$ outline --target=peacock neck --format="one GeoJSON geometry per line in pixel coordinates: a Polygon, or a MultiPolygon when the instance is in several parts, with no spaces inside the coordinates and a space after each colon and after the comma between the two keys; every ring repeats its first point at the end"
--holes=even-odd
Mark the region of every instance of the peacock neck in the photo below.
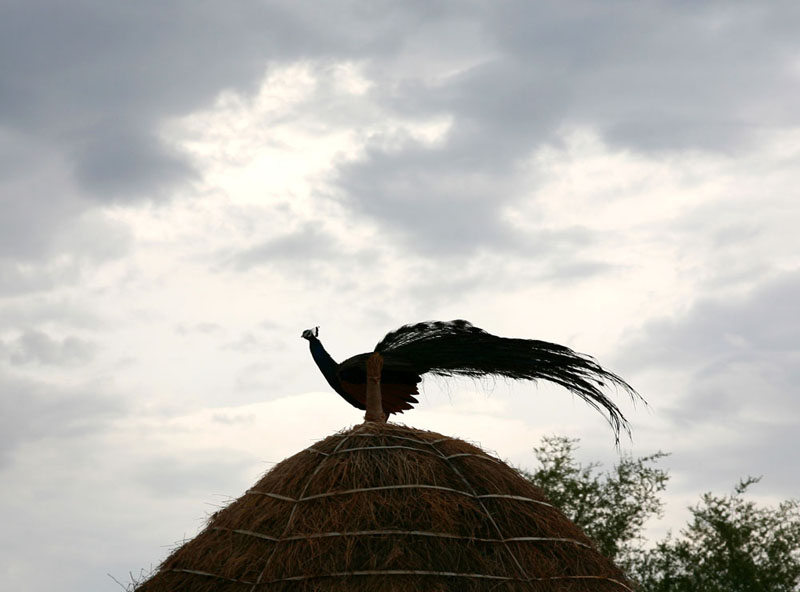
{"type": "Polygon", "coordinates": [[[322,373],[333,387],[338,381],[336,370],[338,365],[328,353],[318,339],[311,339],[309,342],[310,351],[314,360],[322,373]]]}

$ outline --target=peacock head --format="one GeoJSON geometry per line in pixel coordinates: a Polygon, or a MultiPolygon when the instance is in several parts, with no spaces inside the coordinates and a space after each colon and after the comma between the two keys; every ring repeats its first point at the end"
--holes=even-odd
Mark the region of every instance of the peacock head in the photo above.
{"type": "Polygon", "coordinates": [[[301,337],[310,341],[317,338],[318,336],[319,327],[318,326],[313,329],[308,329],[304,331],[301,335],[301,337]]]}

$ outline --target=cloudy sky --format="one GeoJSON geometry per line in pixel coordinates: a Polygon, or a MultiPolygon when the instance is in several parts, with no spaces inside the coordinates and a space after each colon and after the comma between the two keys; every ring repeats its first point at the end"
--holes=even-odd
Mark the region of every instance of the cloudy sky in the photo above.
{"type": "MultiPolygon", "coordinates": [[[[744,475],[764,475],[753,494],[766,503],[796,495],[800,366],[800,110],[800,7],[794,2],[579,2],[383,1],[73,2],[6,0],[0,6],[0,484],[0,577],[10,590],[108,590],[157,565],[175,542],[194,536],[209,513],[240,494],[274,463],[362,417],[328,389],[299,336],[303,329],[320,324],[322,340],[336,359],[371,349],[385,332],[410,321],[465,318],[496,334],[552,340],[589,353],[634,384],[651,403],[649,409],[619,400],[634,429],[621,453],[671,452],[668,516],[652,532],[681,524],[702,491],[726,492],[744,475]]],[[[612,462],[618,453],[604,419],[554,387],[429,381],[418,409],[401,418],[410,425],[464,437],[525,468],[536,464],[531,449],[545,433],[582,438],[582,459],[612,462]]]]}

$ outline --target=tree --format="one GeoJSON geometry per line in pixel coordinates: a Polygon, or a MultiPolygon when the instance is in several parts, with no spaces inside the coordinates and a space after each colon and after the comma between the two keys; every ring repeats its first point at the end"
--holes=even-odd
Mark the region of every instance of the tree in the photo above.
{"type": "Polygon", "coordinates": [[[533,449],[541,466],[533,473],[523,473],[531,482],[543,489],[546,497],[576,523],[595,542],[602,553],[623,567],[628,563],[628,556],[641,545],[637,543],[645,523],[651,516],[661,516],[663,504],[657,494],[665,489],[668,478],[667,472],[652,465],[668,454],[660,452],[636,459],[624,455],[611,472],[601,474],[598,470],[601,465],[595,462],[583,467],[573,456],[580,440],[554,436],[544,436],[541,446],[533,449]]]}
{"type": "Polygon", "coordinates": [[[667,472],[652,465],[666,455],[661,452],[636,459],[625,457],[609,472],[601,475],[598,462],[583,466],[573,457],[579,440],[552,436],[543,438],[542,445],[534,449],[541,467],[525,476],[541,488],[553,504],[559,507],[595,541],[600,551],[620,565],[638,585],[639,592],[800,592],[800,500],[795,499],[782,502],[776,507],[763,507],[745,499],[745,493],[760,479],[746,478],[728,496],[703,495],[700,503],[691,508],[692,519],[677,537],[670,534],[662,541],[648,543],[642,536],[642,529],[647,519],[661,515],[663,504],[657,495],[665,489],[668,478],[667,472]]]}
{"type": "Polygon", "coordinates": [[[800,500],[784,501],[774,508],[757,506],[755,502],[743,499],[747,489],[761,479],[749,477],[738,484],[731,495],[717,496],[707,493],[703,495],[701,503],[691,509],[692,520],[677,539],[670,536],[652,549],[642,551],[639,561],[635,563],[634,577],[640,582],[641,589],[654,592],[793,592],[800,590],[800,500]]]}

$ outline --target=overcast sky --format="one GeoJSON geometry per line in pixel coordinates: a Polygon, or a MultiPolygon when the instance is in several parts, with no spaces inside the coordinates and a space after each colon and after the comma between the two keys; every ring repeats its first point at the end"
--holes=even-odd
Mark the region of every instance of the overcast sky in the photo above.
{"type": "MultiPolygon", "coordinates": [[[[650,403],[649,409],[619,400],[634,429],[621,453],[671,452],[668,516],[652,532],[680,525],[703,491],[727,492],[746,475],[764,475],[753,494],[765,503],[797,495],[800,404],[800,166],[800,6],[795,2],[367,2],[250,1],[204,2],[6,0],[0,4],[0,484],[0,577],[9,590],[106,590],[157,565],[175,542],[195,535],[209,512],[242,493],[272,464],[363,417],[327,388],[299,337],[302,330],[320,324],[321,338],[335,359],[370,350],[389,329],[419,320],[465,318],[495,334],[551,340],[588,353],[632,383],[650,403]]],[[[582,438],[582,459],[613,462],[618,453],[604,419],[554,386],[428,382],[418,409],[400,418],[409,425],[470,439],[520,467],[536,466],[531,449],[545,433],[582,438]]]]}

